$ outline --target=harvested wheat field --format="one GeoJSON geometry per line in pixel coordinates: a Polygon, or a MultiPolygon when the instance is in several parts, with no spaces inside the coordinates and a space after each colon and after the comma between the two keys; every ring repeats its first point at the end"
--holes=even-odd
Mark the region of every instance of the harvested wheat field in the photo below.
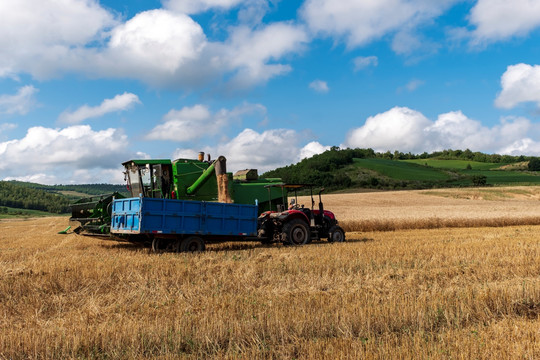
{"type": "MultiPolygon", "coordinates": [[[[316,243],[300,247],[264,246],[254,243],[211,245],[209,251],[197,254],[153,254],[137,246],[75,235],[57,235],[67,223],[67,218],[43,218],[30,220],[0,221],[0,359],[115,358],[205,358],[334,359],[338,358],[411,359],[540,359],[540,225],[463,228],[405,229],[391,231],[347,232],[347,243],[316,243]]],[[[362,214],[370,214],[373,220],[393,216],[407,224],[420,223],[422,216],[463,219],[501,219],[531,210],[530,218],[540,213],[535,209],[537,188],[524,188],[528,193],[494,199],[462,199],[459,190],[436,190],[448,195],[428,195],[416,193],[376,193],[327,197],[326,204],[352,225],[364,221],[362,214]],[[372,211],[363,209],[364,201],[370,205],[372,211]],[[492,206],[502,212],[488,211],[492,206]]]]}
{"type": "MultiPolygon", "coordinates": [[[[528,225],[540,225],[540,187],[536,186],[528,187],[507,187],[452,189],[442,189],[407,191],[372,192],[345,194],[333,194],[323,195],[324,206],[335,213],[340,222],[347,231],[383,231],[387,230],[453,227],[528,225]]],[[[299,203],[309,206],[311,199],[305,196],[299,197],[299,203]]],[[[318,199],[315,195],[315,207],[318,207],[318,199]]]]}

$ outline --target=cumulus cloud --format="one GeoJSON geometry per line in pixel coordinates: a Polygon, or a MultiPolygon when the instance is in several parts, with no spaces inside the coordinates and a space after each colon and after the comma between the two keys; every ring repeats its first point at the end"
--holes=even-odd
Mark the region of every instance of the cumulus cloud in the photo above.
{"type": "Polygon", "coordinates": [[[23,72],[29,72],[37,77],[47,77],[57,72],[59,66],[65,65],[66,60],[74,55],[77,49],[93,41],[100,41],[104,31],[115,25],[116,21],[113,15],[101,7],[97,0],[76,0],[54,1],[30,0],[20,0],[16,1],[0,1],[0,13],[5,14],[0,25],[0,74],[8,75],[23,72]]]}
{"type": "Polygon", "coordinates": [[[371,147],[378,151],[394,150],[420,152],[424,151],[423,147],[424,129],[428,127],[431,123],[424,115],[417,111],[402,107],[396,107],[388,111],[368,118],[363,126],[353,130],[348,134],[346,142],[347,146],[352,147],[371,147]]]}
{"type": "Polygon", "coordinates": [[[473,37],[473,44],[480,44],[509,39],[516,36],[524,36],[534,29],[540,26],[540,2],[533,0],[515,0],[511,1],[503,0],[479,0],[471,11],[469,21],[475,28],[470,35],[473,37]]]}
{"type": "Polygon", "coordinates": [[[215,146],[208,146],[198,150],[192,149],[177,149],[172,156],[175,158],[195,158],[199,150],[213,154],[214,158],[220,155],[224,155],[227,159],[227,170],[233,172],[240,170],[252,168],[258,169],[260,173],[297,162],[303,158],[312,156],[325,151],[329,148],[316,142],[312,142],[301,148],[300,143],[302,137],[295,131],[290,129],[273,129],[260,132],[247,128],[229,141],[222,142],[215,146]]]}
{"type": "Polygon", "coordinates": [[[374,67],[378,66],[378,57],[376,56],[370,56],[364,57],[360,56],[353,59],[354,67],[354,71],[356,72],[372,66],[374,67]]]}
{"type": "Polygon", "coordinates": [[[23,138],[0,142],[0,168],[3,178],[16,179],[29,179],[36,176],[41,178],[42,182],[57,183],[78,182],[77,171],[82,171],[92,175],[96,182],[105,182],[112,181],[110,177],[101,177],[103,173],[109,170],[118,168],[119,164],[133,155],[127,150],[128,143],[127,136],[117,129],[110,129],[95,131],[85,124],[58,129],[39,127],[31,127],[23,138]]]}
{"type": "Polygon", "coordinates": [[[231,82],[239,87],[244,88],[266,81],[270,78],[290,72],[292,68],[288,65],[272,62],[288,54],[295,53],[302,51],[304,46],[308,41],[307,35],[303,28],[286,22],[269,24],[261,29],[253,30],[246,26],[240,26],[234,29],[226,43],[222,45],[214,44],[214,47],[225,67],[235,75],[231,82]]]}
{"type": "Polygon", "coordinates": [[[85,105],[72,112],[63,112],[59,117],[59,121],[66,123],[75,124],[80,123],[90,118],[100,117],[106,114],[113,112],[128,110],[136,104],[140,103],[138,96],[134,94],[125,92],[125,93],[118,95],[111,99],[105,99],[100,105],[92,107],[87,105],[85,105]]]}
{"type": "Polygon", "coordinates": [[[196,140],[200,138],[219,134],[224,127],[229,125],[234,121],[241,121],[242,117],[251,115],[262,116],[266,116],[266,109],[263,105],[255,104],[245,103],[230,110],[226,109],[222,109],[215,113],[211,112],[208,107],[200,104],[195,105],[191,107],[187,106],[179,110],[172,109],[163,117],[163,122],[152,129],[146,137],[149,140],[168,140],[182,142],[196,140]]]}
{"type": "Polygon", "coordinates": [[[329,92],[329,88],[327,83],[326,81],[318,80],[318,79],[313,81],[309,84],[309,88],[317,92],[322,93],[327,93],[329,92]]]}
{"type": "MultiPolygon", "coordinates": [[[[79,73],[95,77],[124,78],[136,79],[156,87],[194,88],[210,84],[219,85],[226,81],[229,87],[245,88],[266,82],[271,78],[291,71],[290,65],[279,62],[284,56],[301,51],[309,39],[303,27],[286,22],[232,26],[227,27],[227,35],[222,41],[210,41],[199,24],[183,12],[171,9],[183,4],[187,6],[206,7],[233,6],[238,2],[213,0],[182,2],[170,1],[165,4],[171,8],[157,9],[142,12],[123,22],[116,18],[95,0],[65,0],[57,4],[35,0],[22,0],[9,5],[5,2],[0,5],[0,11],[11,14],[0,26],[0,76],[15,76],[21,73],[28,73],[37,78],[44,79],[68,73],[79,73]]],[[[261,6],[259,0],[250,0],[255,12],[261,6]]]]}
{"type": "MultiPolygon", "coordinates": [[[[404,31],[412,35],[412,30],[418,26],[429,22],[440,15],[458,0],[442,0],[438,1],[416,0],[343,0],[339,1],[329,0],[306,0],[301,11],[303,17],[312,31],[316,33],[344,40],[349,48],[365,45],[389,34],[393,35],[404,31]]],[[[406,52],[404,48],[400,48],[400,52],[406,52]]]]}
{"type": "Polygon", "coordinates": [[[540,128],[529,120],[525,118],[515,117],[502,118],[499,124],[490,128],[483,125],[479,121],[469,118],[459,111],[451,112],[439,115],[436,121],[431,121],[418,111],[403,107],[396,107],[388,111],[368,118],[363,126],[350,131],[346,139],[345,145],[349,147],[370,147],[377,151],[383,152],[396,150],[415,153],[428,152],[446,149],[470,149],[476,151],[493,152],[505,154],[517,154],[519,150],[523,154],[538,155],[539,142],[531,139],[533,135],[540,139],[540,128]]]}
{"type": "Polygon", "coordinates": [[[301,150],[300,148],[299,160],[301,160],[305,158],[309,158],[315,155],[320,154],[330,149],[330,146],[325,146],[316,141],[312,141],[304,146],[301,150]]]}
{"type": "Polygon", "coordinates": [[[500,108],[509,109],[513,108],[519,104],[525,102],[536,102],[540,107],[540,65],[531,66],[531,65],[521,63],[521,64],[508,66],[506,71],[501,78],[501,85],[502,89],[495,101],[495,105],[500,108]]]}
{"type": "Polygon", "coordinates": [[[206,45],[206,37],[200,25],[184,14],[174,13],[159,9],[141,12],[127,22],[112,29],[110,40],[106,51],[103,55],[105,60],[110,62],[104,64],[109,68],[127,75],[133,75],[138,71],[150,71],[152,75],[167,76],[173,74],[183,65],[190,61],[199,58],[202,50],[206,45]]]}
{"type": "Polygon", "coordinates": [[[0,114],[16,114],[23,115],[27,113],[35,106],[36,102],[34,96],[39,90],[30,85],[22,87],[18,89],[17,93],[13,95],[0,95],[0,114]]]}
{"type": "Polygon", "coordinates": [[[298,153],[298,136],[294,130],[286,129],[277,129],[267,130],[261,133],[250,129],[245,129],[228,143],[219,145],[217,149],[219,154],[225,155],[232,169],[243,169],[255,167],[263,172],[295,161],[298,153]]]}

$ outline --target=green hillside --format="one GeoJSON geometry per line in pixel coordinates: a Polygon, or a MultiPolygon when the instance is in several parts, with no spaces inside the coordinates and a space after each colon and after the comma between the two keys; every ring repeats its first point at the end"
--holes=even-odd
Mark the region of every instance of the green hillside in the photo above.
{"type": "Polygon", "coordinates": [[[438,187],[493,185],[521,185],[540,184],[540,177],[537,172],[525,170],[531,157],[479,153],[468,150],[446,150],[430,154],[424,153],[419,155],[396,152],[377,153],[370,149],[344,149],[332,148],[332,149],[301,162],[268,172],[263,176],[280,177],[287,183],[307,183],[325,187],[329,190],[340,190],[365,188],[386,189],[420,189],[438,187]]]}
{"type": "Polygon", "coordinates": [[[355,167],[359,169],[367,169],[375,171],[379,174],[397,180],[424,181],[443,181],[448,180],[451,178],[450,174],[440,169],[432,167],[428,167],[408,162],[373,158],[374,159],[353,159],[355,167]]]}

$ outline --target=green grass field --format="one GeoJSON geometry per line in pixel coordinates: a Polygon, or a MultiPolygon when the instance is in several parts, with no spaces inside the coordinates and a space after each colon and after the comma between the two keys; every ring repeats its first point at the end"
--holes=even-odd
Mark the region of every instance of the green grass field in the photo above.
{"type": "Polygon", "coordinates": [[[445,181],[451,178],[449,174],[439,169],[424,166],[403,161],[397,161],[381,159],[355,159],[354,162],[355,166],[375,171],[380,174],[396,180],[423,181],[445,181]]]}
{"type": "Polygon", "coordinates": [[[494,163],[485,163],[463,160],[446,160],[430,159],[408,160],[364,159],[355,159],[353,168],[357,171],[361,169],[366,169],[377,173],[388,178],[399,181],[412,181],[436,183],[452,186],[472,186],[472,176],[481,175],[486,176],[488,185],[534,185],[540,183],[540,175],[530,172],[515,170],[495,170],[506,164],[494,163]],[[469,164],[472,170],[466,169],[469,164]]]}
{"type": "Polygon", "coordinates": [[[532,174],[527,172],[513,171],[492,170],[482,171],[471,170],[469,171],[464,171],[463,173],[471,176],[478,175],[483,175],[487,177],[487,185],[525,185],[536,184],[540,183],[540,176],[532,174]]]}
{"type": "Polygon", "coordinates": [[[498,168],[506,164],[494,163],[486,163],[464,160],[450,160],[428,159],[417,159],[413,160],[400,160],[403,162],[420,165],[443,169],[461,170],[465,170],[469,164],[473,170],[489,170],[493,169],[498,168]]]}

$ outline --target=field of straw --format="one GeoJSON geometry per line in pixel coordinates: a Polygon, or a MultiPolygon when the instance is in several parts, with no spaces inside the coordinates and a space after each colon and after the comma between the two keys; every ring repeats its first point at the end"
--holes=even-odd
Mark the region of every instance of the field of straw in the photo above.
{"type": "Polygon", "coordinates": [[[525,215],[535,224],[540,214],[537,188],[504,189],[482,194],[480,190],[437,190],[433,192],[376,193],[329,195],[325,199],[326,207],[334,209],[347,228],[373,227],[368,230],[348,231],[346,243],[315,243],[300,247],[238,243],[211,245],[206,252],[195,254],[153,254],[138,246],[76,235],[55,234],[66,226],[67,218],[50,218],[0,221],[0,359],[54,359],[69,358],[102,359],[162,358],[307,359],[369,358],[380,359],[540,359],[540,225],[501,226],[504,219],[518,219],[525,215]],[[424,228],[422,220],[439,219],[438,228],[424,228]],[[469,228],[458,222],[465,219],[474,219],[469,228]],[[394,221],[401,225],[392,230],[388,224],[394,221]],[[485,227],[484,221],[493,221],[493,227],[485,227]],[[444,222],[454,218],[456,227],[444,222]],[[420,229],[410,229],[416,223],[420,229]]]}

